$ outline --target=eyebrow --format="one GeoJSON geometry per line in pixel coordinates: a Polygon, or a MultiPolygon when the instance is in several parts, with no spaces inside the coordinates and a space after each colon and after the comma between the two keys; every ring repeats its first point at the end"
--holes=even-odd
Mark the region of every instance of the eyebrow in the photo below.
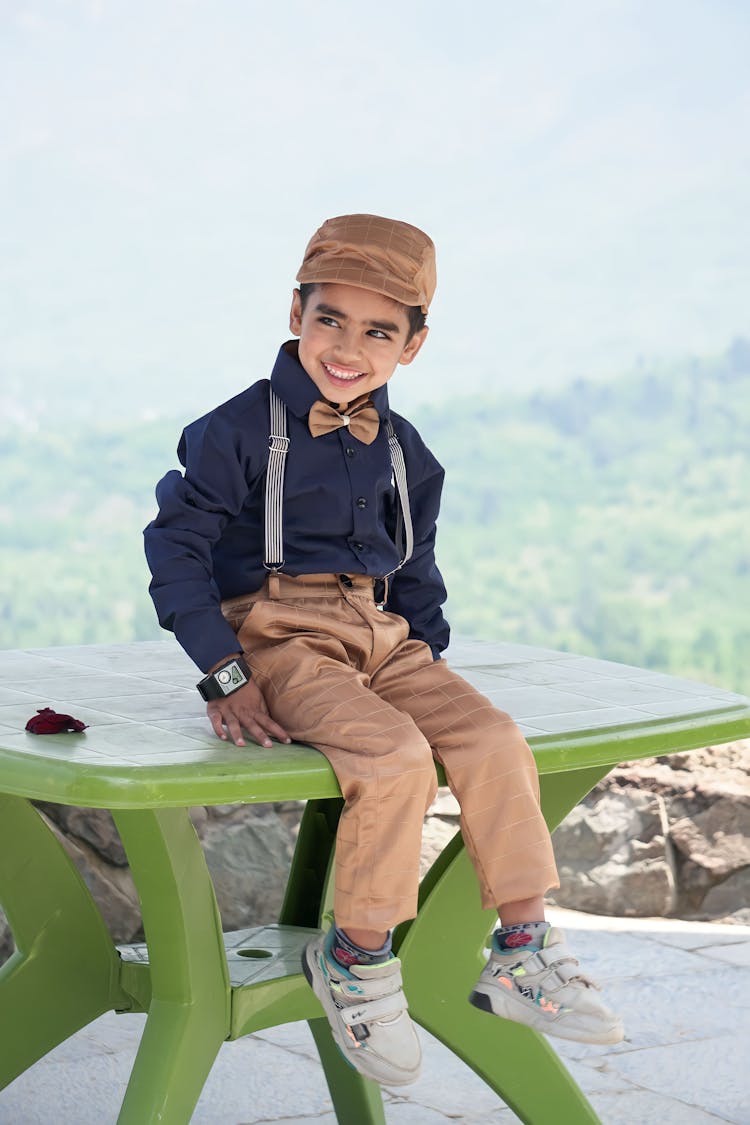
{"type": "MultiPolygon", "coordinates": [[[[333,307],[321,302],[315,306],[315,311],[324,315],[330,316],[337,319],[348,320],[347,314],[333,307]]],[[[364,322],[369,326],[376,329],[393,333],[397,333],[403,328],[393,322],[374,320],[364,322]]]]}

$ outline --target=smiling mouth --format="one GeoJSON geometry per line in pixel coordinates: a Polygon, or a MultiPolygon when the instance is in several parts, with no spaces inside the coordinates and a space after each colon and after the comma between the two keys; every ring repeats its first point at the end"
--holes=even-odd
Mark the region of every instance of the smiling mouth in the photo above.
{"type": "Polygon", "coordinates": [[[327,375],[334,383],[341,384],[352,383],[360,378],[364,377],[364,372],[358,371],[324,362],[321,363],[327,375]]]}

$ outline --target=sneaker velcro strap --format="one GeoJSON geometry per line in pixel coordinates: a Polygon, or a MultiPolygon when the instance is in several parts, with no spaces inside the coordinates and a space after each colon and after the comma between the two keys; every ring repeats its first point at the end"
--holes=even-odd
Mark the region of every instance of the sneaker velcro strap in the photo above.
{"type": "Polygon", "coordinates": [[[580,979],[579,967],[578,962],[573,960],[556,963],[553,967],[557,976],[566,983],[574,979],[580,979]]]}
{"type": "Polygon", "coordinates": [[[375,1020],[391,1016],[396,1016],[407,1009],[407,1002],[403,991],[399,990],[396,994],[386,996],[360,1004],[356,1004],[339,1009],[339,1017],[349,1026],[360,1024],[367,1024],[375,1020]]]}
{"type": "MultiPolygon", "coordinates": [[[[369,1000],[374,1000],[380,997],[392,995],[401,990],[403,981],[400,969],[398,967],[386,976],[380,977],[367,977],[357,974],[355,978],[357,994],[369,1000]]],[[[357,969],[362,968],[357,965],[357,969]]]]}
{"type": "Polygon", "coordinates": [[[535,960],[545,968],[556,968],[563,963],[568,963],[578,966],[579,963],[566,946],[557,943],[556,945],[536,951],[530,960],[535,960]]]}
{"type": "MultiPolygon", "coordinates": [[[[548,973],[553,973],[562,986],[575,981],[582,983],[586,986],[599,990],[599,986],[592,980],[580,972],[580,966],[578,961],[564,945],[558,944],[550,948],[539,950],[527,961],[525,966],[528,972],[534,961],[541,964],[548,973]]],[[[545,986],[549,991],[551,985],[548,977],[545,986]]]]}
{"type": "Polygon", "coordinates": [[[581,983],[587,987],[600,991],[600,986],[589,977],[579,971],[578,961],[571,964],[562,963],[555,966],[555,973],[560,980],[565,984],[573,982],[577,982],[581,983]]]}

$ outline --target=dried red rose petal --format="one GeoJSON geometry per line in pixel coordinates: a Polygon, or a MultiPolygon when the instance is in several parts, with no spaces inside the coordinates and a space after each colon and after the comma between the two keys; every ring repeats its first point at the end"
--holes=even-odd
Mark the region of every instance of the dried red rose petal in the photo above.
{"type": "Polygon", "coordinates": [[[25,730],[38,735],[65,732],[81,732],[86,729],[86,724],[70,715],[57,713],[53,709],[46,707],[38,711],[37,715],[28,720],[25,730]]]}

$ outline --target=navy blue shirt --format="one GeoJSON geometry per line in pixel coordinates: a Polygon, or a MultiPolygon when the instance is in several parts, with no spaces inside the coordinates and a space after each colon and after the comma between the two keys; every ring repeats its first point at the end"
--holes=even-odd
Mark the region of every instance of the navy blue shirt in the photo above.
{"type": "MultiPolygon", "coordinates": [[[[144,531],[146,555],[153,576],[150,589],[161,626],[174,632],[180,644],[204,672],[237,649],[236,636],[220,611],[220,601],[256,591],[264,584],[264,488],[268,460],[269,385],[286,405],[290,445],[286,463],[283,512],[284,572],[293,576],[312,573],[358,573],[380,578],[397,568],[403,552],[395,545],[397,502],[385,425],[370,446],[359,441],[345,427],[313,439],[306,418],[320,392],[297,359],[296,341],[282,346],[269,380],[261,380],[184,429],[177,452],[185,474],[173,469],[157,484],[158,515],[144,531]]],[[[426,641],[436,658],[448,645],[449,629],[441,610],[447,594],[434,558],[435,530],[444,472],[410,423],[389,410],[385,385],[370,394],[381,420],[390,417],[404,453],[414,533],[413,557],[390,580],[386,609],[406,617],[412,637],[426,641]]]]}

